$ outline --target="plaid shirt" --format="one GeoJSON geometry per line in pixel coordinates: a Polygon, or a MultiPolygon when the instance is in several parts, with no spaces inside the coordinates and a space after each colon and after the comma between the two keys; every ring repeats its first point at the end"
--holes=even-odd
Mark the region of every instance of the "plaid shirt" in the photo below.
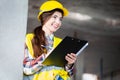
{"type": "MultiPolygon", "coordinates": [[[[41,63],[46,59],[46,55],[44,54],[43,54],[37,58],[34,58],[31,56],[29,51],[28,48],[25,48],[24,55],[23,68],[24,74],[29,75],[33,74],[37,72],[45,66],[41,63]]],[[[46,47],[47,45],[46,49],[49,51],[47,52],[51,51],[52,47],[53,49],[53,37],[55,36],[51,35],[50,37],[48,36],[46,36],[47,43],[46,47]]],[[[73,69],[73,67],[69,68],[70,67],[65,66],[65,70],[70,74],[68,75],[72,75],[73,69]]]]}

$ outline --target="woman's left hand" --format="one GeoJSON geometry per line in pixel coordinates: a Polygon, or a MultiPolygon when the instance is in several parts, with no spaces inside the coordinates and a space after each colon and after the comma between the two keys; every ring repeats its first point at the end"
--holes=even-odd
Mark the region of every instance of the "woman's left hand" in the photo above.
{"type": "Polygon", "coordinates": [[[65,57],[65,58],[68,62],[68,64],[74,64],[76,60],[77,57],[75,53],[70,53],[69,55],[68,53],[65,57]]]}

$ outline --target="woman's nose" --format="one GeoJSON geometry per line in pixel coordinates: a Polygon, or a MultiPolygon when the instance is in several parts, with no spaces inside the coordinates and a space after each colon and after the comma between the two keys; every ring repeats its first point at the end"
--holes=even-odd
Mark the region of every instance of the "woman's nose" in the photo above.
{"type": "Polygon", "coordinates": [[[56,23],[60,24],[61,22],[61,20],[60,19],[56,19],[56,23]]]}

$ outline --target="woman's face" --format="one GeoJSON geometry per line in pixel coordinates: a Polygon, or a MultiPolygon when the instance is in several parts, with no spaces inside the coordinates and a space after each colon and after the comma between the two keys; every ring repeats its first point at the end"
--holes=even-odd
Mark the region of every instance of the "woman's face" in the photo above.
{"type": "Polygon", "coordinates": [[[46,22],[43,26],[43,30],[46,32],[44,33],[51,34],[56,31],[60,28],[62,21],[62,17],[63,19],[62,15],[63,14],[57,11],[56,10],[46,22]]]}

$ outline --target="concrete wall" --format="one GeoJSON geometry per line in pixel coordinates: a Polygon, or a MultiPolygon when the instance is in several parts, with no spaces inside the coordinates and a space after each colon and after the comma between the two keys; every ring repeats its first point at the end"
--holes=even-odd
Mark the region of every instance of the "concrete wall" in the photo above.
{"type": "Polygon", "coordinates": [[[22,80],[22,65],[23,57],[24,41],[26,32],[27,20],[28,4],[28,0],[1,0],[0,3],[0,80],[22,80]]]}

